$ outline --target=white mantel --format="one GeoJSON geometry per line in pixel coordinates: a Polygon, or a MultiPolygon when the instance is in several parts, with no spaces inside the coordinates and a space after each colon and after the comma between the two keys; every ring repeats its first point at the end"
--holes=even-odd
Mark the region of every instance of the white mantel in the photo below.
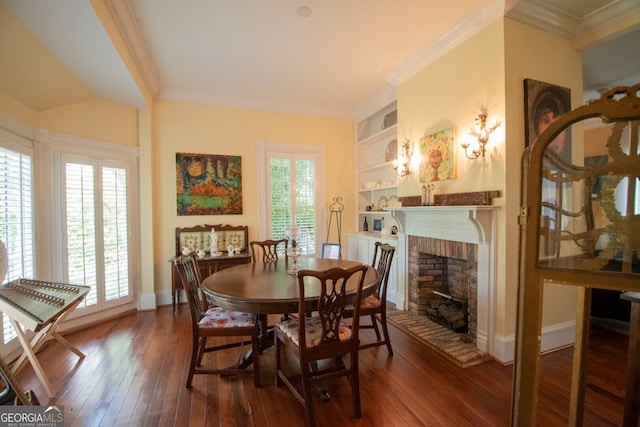
{"type": "Polygon", "coordinates": [[[476,344],[479,349],[493,355],[494,327],[494,304],[496,280],[496,239],[497,211],[500,207],[492,206],[429,206],[425,207],[409,207],[387,208],[399,224],[398,242],[398,260],[399,276],[405,282],[400,286],[404,291],[398,302],[398,307],[408,308],[408,241],[407,236],[416,236],[476,244],[478,245],[478,300],[477,339],[476,344]]]}

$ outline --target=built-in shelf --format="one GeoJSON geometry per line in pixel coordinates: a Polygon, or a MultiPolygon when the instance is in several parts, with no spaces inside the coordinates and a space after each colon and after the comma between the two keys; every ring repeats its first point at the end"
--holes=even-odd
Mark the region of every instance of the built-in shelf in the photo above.
{"type": "Polygon", "coordinates": [[[390,190],[397,189],[397,185],[393,184],[395,185],[383,186],[379,186],[371,188],[362,188],[358,191],[362,193],[375,191],[390,190]]]}
{"type": "Polygon", "coordinates": [[[391,215],[391,213],[390,211],[382,210],[378,210],[374,211],[359,211],[358,213],[361,215],[372,215],[372,216],[380,214],[385,215],[391,215]]]}
{"type": "MultiPolygon", "coordinates": [[[[389,99],[385,97],[384,101],[374,110],[357,122],[355,139],[356,159],[356,187],[357,207],[356,219],[359,233],[363,233],[363,224],[366,216],[369,221],[369,231],[374,227],[373,220],[382,218],[385,225],[390,229],[393,225],[397,229],[394,218],[387,212],[381,210],[367,211],[367,208],[375,209],[386,206],[389,199],[397,197],[398,177],[393,167],[393,161],[396,157],[398,128],[397,121],[397,104],[395,99],[389,99]]],[[[380,238],[381,233],[375,235],[380,238]]]]}
{"type": "Polygon", "coordinates": [[[386,128],[375,134],[358,141],[358,145],[369,145],[374,144],[382,140],[385,140],[389,138],[395,138],[397,131],[397,125],[393,125],[386,128]]]}
{"type": "Polygon", "coordinates": [[[358,170],[358,172],[373,172],[390,168],[394,167],[393,166],[393,161],[389,161],[389,162],[382,163],[366,167],[358,170]]]}

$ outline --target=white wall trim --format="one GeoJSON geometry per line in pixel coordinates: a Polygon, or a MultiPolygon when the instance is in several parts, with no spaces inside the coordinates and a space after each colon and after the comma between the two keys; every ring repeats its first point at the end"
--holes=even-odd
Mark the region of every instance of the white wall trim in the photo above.
{"type": "MultiPolygon", "coordinates": [[[[569,321],[542,328],[541,339],[541,353],[558,350],[574,344],[575,340],[575,321],[569,321]]],[[[501,363],[506,364],[513,363],[515,351],[515,335],[504,336],[495,334],[493,344],[493,357],[501,363]]]]}

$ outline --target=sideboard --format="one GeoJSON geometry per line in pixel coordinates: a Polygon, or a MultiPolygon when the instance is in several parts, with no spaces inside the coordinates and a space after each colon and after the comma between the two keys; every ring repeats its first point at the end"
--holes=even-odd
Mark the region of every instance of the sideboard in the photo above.
{"type": "MultiPolygon", "coordinates": [[[[189,248],[196,256],[196,251],[204,250],[206,255],[197,259],[202,279],[220,270],[237,265],[251,262],[251,255],[248,249],[248,226],[210,225],[206,225],[191,227],[178,227],[175,232],[176,246],[176,251],[170,262],[181,255],[183,248],[189,248]],[[217,247],[217,255],[211,255],[212,238],[210,233],[213,228],[218,236],[217,247]],[[228,246],[234,246],[235,254],[229,254],[227,250],[228,246]]],[[[179,292],[182,287],[175,271],[172,267],[172,304],[175,311],[176,302],[179,303],[179,292]]]]}

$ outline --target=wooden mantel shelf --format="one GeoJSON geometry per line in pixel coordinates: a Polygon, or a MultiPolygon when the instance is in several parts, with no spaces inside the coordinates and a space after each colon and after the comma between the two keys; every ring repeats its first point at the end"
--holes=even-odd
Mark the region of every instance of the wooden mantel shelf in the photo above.
{"type": "Polygon", "coordinates": [[[400,226],[400,233],[411,235],[472,243],[487,244],[491,239],[491,235],[495,229],[496,216],[494,213],[501,207],[490,205],[472,206],[430,206],[385,208],[398,222],[400,226]]]}

